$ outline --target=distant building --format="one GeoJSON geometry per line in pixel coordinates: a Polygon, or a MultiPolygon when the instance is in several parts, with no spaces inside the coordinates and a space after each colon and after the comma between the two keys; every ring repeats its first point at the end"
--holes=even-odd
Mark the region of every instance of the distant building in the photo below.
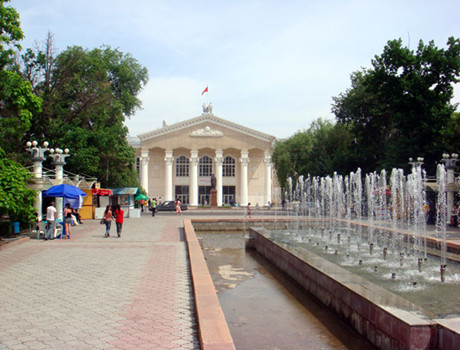
{"type": "Polygon", "coordinates": [[[140,135],[136,138],[130,138],[130,142],[137,150],[137,164],[141,186],[147,191],[149,197],[161,197],[163,201],[178,198],[184,203],[194,206],[210,203],[211,175],[215,176],[218,206],[226,205],[233,201],[244,206],[249,203],[263,205],[272,202],[272,191],[274,174],[271,159],[272,144],[275,138],[272,136],[217,117],[212,112],[212,105],[207,106],[203,105],[203,115],[170,125],[163,122],[163,127],[140,135]]]}

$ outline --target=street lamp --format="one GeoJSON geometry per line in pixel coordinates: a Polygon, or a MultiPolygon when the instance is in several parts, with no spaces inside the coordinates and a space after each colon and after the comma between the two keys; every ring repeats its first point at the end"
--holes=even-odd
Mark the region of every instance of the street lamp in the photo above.
{"type": "MultiPolygon", "coordinates": [[[[25,144],[27,145],[26,151],[30,152],[31,158],[33,162],[33,171],[35,179],[42,179],[42,162],[46,159],[45,152],[49,150],[48,145],[50,144],[46,141],[43,142],[42,146],[39,145],[37,141],[29,141],[25,144]]],[[[41,191],[37,191],[35,206],[36,211],[39,215],[38,216],[39,220],[41,220],[42,205],[42,195],[41,191]]]]}
{"type": "MultiPolygon", "coordinates": [[[[57,184],[63,184],[63,166],[66,164],[65,159],[66,157],[70,156],[68,149],[63,150],[59,148],[54,149],[50,149],[50,155],[53,159],[53,163],[55,166],[55,177],[57,184]]],[[[57,218],[62,220],[62,213],[63,207],[62,198],[57,198],[56,201],[57,218]]]]}
{"type": "Polygon", "coordinates": [[[27,148],[25,149],[31,154],[31,158],[34,164],[34,176],[37,178],[42,178],[42,162],[46,159],[45,154],[45,152],[49,150],[48,145],[50,144],[46,141],[42,143],[43,147],[40,146],[37,141],[28,141],[26,144],[27,148]]]}
{"type": "MultiPolygon", "coordinates": [[[[54,149],[50,149],[50,157],[52,157],[54,161],[53,163],[57,166],[61,166],[61,167],[66,164],[65,162],[65,158],[69,156],[70,156],[69,151],[70,150],[66,148],[65,150],[59,149],[61,148],[58,148],[54,149]]],[[[56,178],[58,178],[58,175],[56,170],[56,178]]]]}
{"type": "Polygon", "coordinates": [[[458,154],[454,153],[453,153],[450,155],[446,153],[445,153],[441,156],[443,157],[442,161],[443,161],[447,170],[454,170],[456,167],[457,162],[459,161],[458,156],[459,158],[458,154]]]}
{"type": "Polygon", "coordinates": [[[423,165],[424,163],[424,158],[420,157],[418,157],[415,161],[412,157],[410,158],[409,159],[409,164],[411,164],[413,168],[414,167],[419,167],[423,165]]]}

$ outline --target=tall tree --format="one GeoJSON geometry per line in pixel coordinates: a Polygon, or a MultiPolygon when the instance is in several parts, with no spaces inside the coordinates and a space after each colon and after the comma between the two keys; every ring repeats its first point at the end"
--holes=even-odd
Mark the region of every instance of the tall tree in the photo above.
{"type": "Polygon", "coordinates": [[[11,158],[20,159],[20,150],[24,145],[24,135],[30,128],[33,115],[39,112],[41,104],[41,100],[34,95],[30,83],[22,78],[18,72],[14,60],[15,51],[21,48],[19,43],[23,38],[23,33],[20,27],[19,19],[19,15],[14,8],[5,6],[8,1],[0,1],[0,145],[11,158]]]}
{"type": "Polygon", "coordinates": [[[427,46],[421,40],[415,52],[403,46],[401,40],[393,40],[388,42],[380,56],[376,56],[372,62],[373,68],[353,73],[351,77],[352,85],[346,92],[334,98],[332,110],[338,121],[348,126],[356,137],[358,146],[364,159],[363,166],[365,171],[378,170],[385,167],[407,167],[407,158],[421,156],[426,159],[427,168],[433,172],[435,163],[445,150],[443,131],[447,126],[456,106],[450,103],[453,96],[453,85],[459,81],[460,67],[460,40],[452,37],[448,39],[447,49],[437,48],[432,40],[427,46]]]}
{"type": "Polygon", "coordinates": [[[342,124],[319,119],[312,123],[307,130],[297,133],[291,137],[284,140],[277,140],[274,147],[273,154],[273,160],[277,173],[277,177],[281,187],[286,188],[287,178],[291,177],[296,180],[300,175],[325,176],[331,174],[335,171],[344,174],[356,169],[356,157],[352,136],[342,124]]]}
{"type": "MultiPolygon", "coordinates": [[[[40,109],[41,100],[33,94],[29,81],[24,81],[18,73],[17,68],[14,64],[14,57],[15,51],[21,48],[19,43],[23,36],[19,21],[19,15],[13,7],[4,6],[8,1],[0,1],[0,218],[5,214],[9,215],[10,220],[16,220],[26,222],[34,218],[34,211],[35,191],[26,188],[26,181],[32,176],[30,172],[12,158],[19,159],[24,152],[19,152],[20,148],[24,147],[23,138],[25,132],[29,129],[33,114],[40,109]]],[[[0,231],[5,228],[2,224],[0,231]]]]}
{"type": "Polygon", "coordinates": [[[56,56],[52,55],[53,50],[49,48],[53,41],[47,39],[46,50],[33,53],[24,58],[25,66],[38,67],[39,73],[33,74],[43,79],[35,83],[34,87],[43,99],[43,111],[34,121],[31,138],[48,139],[52,145],[72,148],[66,169],[75,173],[96,176],[104,186],[136,186],[137,182],[134,167],[134,149],[127,144],[128,129],[122,124],[142,105],[137,96],[148,79],[147,69],[143,67],[130,55],[108,47],[87,50],[80,47],[70,47],[56,56]]]}

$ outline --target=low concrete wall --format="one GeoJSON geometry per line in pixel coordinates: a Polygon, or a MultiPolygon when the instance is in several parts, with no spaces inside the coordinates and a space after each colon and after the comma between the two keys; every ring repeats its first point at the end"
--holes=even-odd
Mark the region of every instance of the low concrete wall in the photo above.
{"type": "MultiPolygon", "coordinates": [[[[268,229],[278,229],[276,230],[294,228],[295,225],[298,225],[299,220],[295,219],[287,219],[283,217],[278,220],[274,220],[273,218],[257,218],[237,219],[231,218],[227,219],[223,218],[215,219],[192,219],[193,225],[197,232],[204,231],[220,232],[229,231],[247,231],[251,227],[264,227],[268,229]]],[[[307,224],[312,221],[319,222],[324,220],[309,220],[304,222],[307,224]]]]}
{"type": "Polygon", "coordinates": [[[226,321],[219,302],[213,282],[208,269],[198,240],[190,219],[184,219],[184,229],[188,249],[190,264],[197,314],[201,347],[202,350],[236,350],[226,321]]]}
{"type": "Polygon", "coordinates": [[[452,350],[457,349],[459,344],[458,333],[450,332],[445,328],[440,332],[440,325],[427,317],[419,307],[396,295],[355,275],[340,267],[316,255],[302,250],[302,260],[295,248],[276,244],[269,239],[269,233],[262,228],[252,228],[250,232],[251,243],[256,250],[297,282],[329,308],[333,310],[359,333],[380,349],[396,350],[409,349],[437,349],[439,344],[443,344],[442,349],[452,350]]]}

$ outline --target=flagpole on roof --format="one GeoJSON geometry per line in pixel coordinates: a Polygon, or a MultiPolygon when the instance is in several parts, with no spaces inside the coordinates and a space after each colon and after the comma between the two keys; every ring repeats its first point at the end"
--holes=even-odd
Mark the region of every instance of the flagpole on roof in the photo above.
{"type": "Polygon", "coordinates": [[[206,93],[206,103],[209,107],[209,96],[208,85],[207,83],[205,88],[201,94],[202,95],[206,93]]]}

